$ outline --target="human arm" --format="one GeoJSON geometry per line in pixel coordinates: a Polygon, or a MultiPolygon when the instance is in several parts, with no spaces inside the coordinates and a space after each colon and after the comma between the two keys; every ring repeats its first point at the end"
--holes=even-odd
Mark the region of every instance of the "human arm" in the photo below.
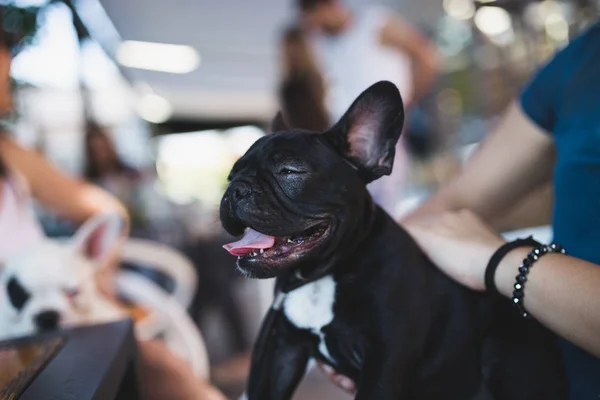
{"type": "MultiPolygon", "coordinates": [[[[527,117],[518,102],[513,102],[500,121],[491,131],[474,154],[467,162],[460,174],[415,210],[404,218],[404,222],[441,212],[468,209],[480,216],[489,223],[507,230],[535,225],[535,221],[519,221],[515,217],[512,224],[508,224],[504,221],[511,210],[520,215],[526,214],[514,207],[523,207],[527,210],[539,206],[540,195],[546,205],[551,201],[551,192],[547,186],[551,179],[555,156],[555,151],[552,138],[527,117]],[[515,222],[520,222],[522,226],[515,226],[515,222]]],[[[548,217],[547,212],[541,212],[538,218],[541,222],[548,217]]],[[[547,205],[543,209],[549,210],[547,205]]]]}
{"type": "Polygon", "coordinates": [[[386,20],[381,32],[381,41],[383,45],[391,47],[409,56],[412,62],[413,84],[413,101],[418,99],[428,93],[438,73],[439,65],[438,56],[435,44],[426,37],[409,23],[397,15],[393,15],[386,20]]]}
{"type": "Polygon", "coordinates": [[[515,230],[548,225],[551,223],[554,200],[554,188],[553,183],[550,179],[548,182],[542,184],[524,196],[523,200],[518,200],[515,206],[509,208],[499,216],[492,221],[494,228],[500,232],[506,232],[515,230]]]}
{"type": "Polygon", "coordinates": [[[59,170],[45,159],[41,154],[22,147],[9,138],[3,137],[0,141],[0,153],[8,166],[16,170],[24,176],[31,190],[32,196],[44,206],[61,216],[76,223],[81,223],[97,213],[105,212],[119,214],[128,222],[127,213],[121,203],[108,193],[93,185],[70,177],[59,170]]]}
{"type": "MultiPolygon", "coordinates": [[[[552,331],[600,358],[600,266],[570,256],[559,254],[547,254],[539,259],[530,270],[524,290],[524,305],[528,312],[552,331]]],[[[435,264],[452,278],[474,290],[485,290],[484,278],[486,265],[493,254],[505,241],[471,211],[462,211],[445,213],[407,222],[405,227],[435,264]]],[[[495,283],[501,294],[506,297],[512,297],[513,287],[519,266],[532,248],[519,248],[508,253],[499,264],[495,276],[495,283]]]]}

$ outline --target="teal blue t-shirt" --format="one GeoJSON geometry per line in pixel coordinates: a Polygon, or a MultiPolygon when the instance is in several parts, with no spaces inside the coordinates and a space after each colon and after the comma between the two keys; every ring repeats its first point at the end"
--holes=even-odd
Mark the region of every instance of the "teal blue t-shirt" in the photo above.
{"type": "MultiPolygon", "coordinates": [[[[557,150],[557,160],[554,171],[555,202],[553,216],[554,240],[564,246],[571,255],[600,265],[600,22],[596,22],[564,49],[557,53],[551,61],[537,73],[521,95],[521,104],[524,112],[538,125],[553,136],[557,150]]],[[[562,346],[571,386],[571,399],[600,399],[600,360],[569,343],[562,341],[562,346]]]]}

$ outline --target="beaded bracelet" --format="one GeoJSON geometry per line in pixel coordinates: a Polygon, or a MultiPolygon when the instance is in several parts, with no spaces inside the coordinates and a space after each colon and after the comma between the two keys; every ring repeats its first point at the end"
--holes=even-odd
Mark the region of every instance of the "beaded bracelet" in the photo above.
{"type": "Polygon", "coordinates": [[[485,271],[484,279],[486,290],[493,294],[500,296],[500,294],[495,284],[494,277],[495,279],[495,273],[502,259],[511,251],[519,247],[535,247],[542,245],[530,236],[523,239],[517,239],[511,242],[506,243],[497,249],[490,259],[485,271]]]}
{"type": "Polygon", "coordinates": [[[549,245],[542,245],[535,248],[531,251],[523,261],[518,270],[520,272],[516,277],[516,282],[514,285],[513,297],[512,298],[513,303],[517,308],[521,316],[525,318],[530,318],[530,314],[524,309],[524,288],[528,273],[535,262],[544,255],[550,253],[557,253],[566,254],[565,249],[560,245],[556,243],[552,243],[549,245]]]}

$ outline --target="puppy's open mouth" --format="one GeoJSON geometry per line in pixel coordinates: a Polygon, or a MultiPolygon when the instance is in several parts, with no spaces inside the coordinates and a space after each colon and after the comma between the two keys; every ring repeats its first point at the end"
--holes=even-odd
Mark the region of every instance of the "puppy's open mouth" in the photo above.
{"type": "Polygon", "coordinates": [[[299,255],[311,249],[318,244],[320,240],[326,233],[328,229],[328,223],[320,223],[295,235],[282,237],[272,236],[264,234],[250,228],[247,229],[243,237],[238,241],[222,246],[231,254],[238,257],[238,261],[254,261],[258,262],[265,261],[282,261],[290,256],[299,255]]]}

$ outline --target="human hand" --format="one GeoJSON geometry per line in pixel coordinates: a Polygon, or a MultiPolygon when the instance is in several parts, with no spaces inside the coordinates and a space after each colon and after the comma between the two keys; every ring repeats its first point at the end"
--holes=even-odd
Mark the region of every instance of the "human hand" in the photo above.
{"type": "Polygon", "coordinates": [[[340,374],[337,374],[335,370],[330,366],[322,363],[318,363],[319,368],[331,381],[333,383],[345,391],[351,394],[356,394],[356,385],[352,380],[347,377],[340,374]]]}
{"type": "Polygon", "coordinates": [[[416,241],[432,262],[453,279],[471,289],[481,291],[485,290],[485,269],[490,259],[496,250],[505,243],[504,239],[489,226],[473,213],[467,210],[455,212],[448,212],[416,219],[412,218],[404,223],[400,222],[416,241]]]}

